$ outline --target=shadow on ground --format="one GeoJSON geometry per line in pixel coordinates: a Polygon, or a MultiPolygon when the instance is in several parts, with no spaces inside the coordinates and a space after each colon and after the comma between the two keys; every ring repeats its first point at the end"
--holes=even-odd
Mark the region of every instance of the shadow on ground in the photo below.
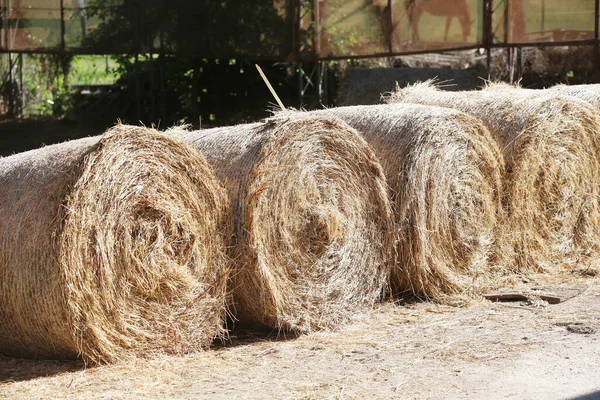
{"type": "Polygon", "coordinates": [[[14,382],[30,380],[42,377],[47,377],[56,375],[67,372],[71,372],[84,369],[86,365],[81,361],[31,360],[6,358],[0,355],[0,384],[10,382],[14,382]]]}

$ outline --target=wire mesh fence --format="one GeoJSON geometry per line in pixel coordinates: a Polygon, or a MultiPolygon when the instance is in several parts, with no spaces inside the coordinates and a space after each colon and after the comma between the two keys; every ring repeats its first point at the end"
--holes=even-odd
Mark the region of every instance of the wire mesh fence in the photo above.
{"type": "Polygon", "coordinates": [[[598,42],[598,9],[600,0],[427,0],[250,0],[239,2],[208,0],[191,1],[133,0],[1,0],[0,37],[0,52],[68,52],[76,54],[154,53],[199,55],[209,58],[245,57],[249,58],[291,61],[396,55],[464,49],[540,45],[589,44],[598,42]]]}

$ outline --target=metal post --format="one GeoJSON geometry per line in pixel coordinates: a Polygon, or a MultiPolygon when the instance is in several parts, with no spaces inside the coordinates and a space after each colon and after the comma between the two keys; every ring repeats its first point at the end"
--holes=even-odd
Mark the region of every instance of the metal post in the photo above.
{"type": "Polygon", "coordinates": [[[488,75],[490,74],[491,66],[491,47],[493,40],[492,14],[492,0],[484,0],[483,21],[483,41],[487,55],[487,67],[488,75]]]}
{"type": "Polygon", "coordinates": [[[15,116],[14,109],[13,86],[13,54],[11,51],[8,56],[9,60],[9,104],[8,115],[10,116],[15,116]]]}
{"type": "Polygon", "coordinates": [[[595,3],[595,37],[596,41],[598,41],[600,32],[600,20],[599,22],[600,14],[600,4],[599,6],[600,0],[596,0],[595,3]]]}
{"type": "Polygon", "coordinates": [[[135,57],[135,79],[136,101],[136,113],[138,122],[141,121],[141,103],[140,105],[141,90],[140,86],[141,86],[140,80],[141,70],[139,63],[139,52],[136,52],[135,57]]]}
{"type": "Polygon", "coordinates": [[[388,14],[389,32],[387,32],[389,36],[388,39],[388,50],[391,56],[393,53],[393,38],[394,32],[393,19],[393,15],[392,0],[388,0],[388,4],[387,6],[388,10],[388,14]]]}
{"type": "Polygon", "coordinates": [[[19,73],[20,95],[20,105],[18,109],[18,114],[22,116],[25,103],[25,95],[23,85],[24,87],[23,78],[23,61],[24,55],[22,52],[19,56],[19,73]]]}
{"type": "Polygon", "coordinates": [[[303,73],[302,62],[300,61],[296,63],[297,72],[297,76],[298,98],[298,109],[301,109],[303,105],[303,73]]]}
{"type": "MultiPolygon", "coordinates": [[[[545,0],[542,0],[541,3],[541,14],[542,12],[541,21],[541,32],[545,32],[545,0]]],[[[598,3],[598,1],[597,0],[596,3],[596,7],[598,3]]],[[[596,8],[597,10],[597,7],[596,8]]],[[[596,20],[597,22],[597,19],[596,20]]]]}
{"type": "Polygon", "coordinates": [[[85,0],[78,0],[78,4],[80,17],[80,23],[82,32],[82,36],[84,39],[87,35],[87,12],[86,7],[85,0]]]}
{"type": "MultiPolygon", "coordinates": [[[[164,71],[165,71],[164,65],[165,63],[164,38],[164,33],[161,25],[160,36],[159,72],[160,92],[160,116],[159,125],[161,120],[166,119],[166,94],[164,81],[165,81],[164,71]]],[[[165,123],[170,123],[169,121],[165,121],[165,123]]]]}
{"type": "Polygon", "coordinates": [[[323,62],[323,75],[322,80],[323,92],[321,102],[321,104],[325,106],[329,106],[329,99],[328,92],[329,94],[328,81],[328,65],[326,61],[323,62]]]}
{"type": "Polygon", "coordinates": [[[6,32],[8,29],[8,25],[7,23],[5,27],[5,21],[4,21],[6,14],[7,11],[5,5],[5,0],[0,0],[0,34],[5,33],[1,38],[0,36],[0,49],[1,49],[8,46],[5,40],[6,36],[5,30],[6,32]]]}
{"type": "Polygon", "coordinates": [[[205,4],[205,8],[207,11],[207,17],[208,19],[207,24],[208,30],[208,34],[207,36],[209,53],[214,56],[214,41],[212,23],[212,11],[211,4],[214,3],[207,0],[206,0],[205,4]]]}
{"type": "Polygon", "coordinates": [[[600,34],[600,0],[596,0],[595,3],[595,32],[594,37],[595,41],[594,48],[594,53],[595,63],[597,66],[600,62],[599,36],[600,34]]]}
{"type": "Polygon", "coordinates": [[[320,0],[314,0],[313,5],[314,3],[314,11],[315,31],[315,35],[314,52],[317,60],[321,54],[321,39],[320,10],[319,6],[320,0]]]}
{"type": "Polygon", "coordinates": [[[507,44],[508,42],[509,20],[509,16],[508,14],[509,8],[509,0],[505,0],[504,19],[504,43],[507,44]]]}
{"type": "Polygon", "coordinates": [[[64,0],[60,0],[60,8],[61,28],[61,51],[65,52],[65,21],[64,4],[64,0]]]}

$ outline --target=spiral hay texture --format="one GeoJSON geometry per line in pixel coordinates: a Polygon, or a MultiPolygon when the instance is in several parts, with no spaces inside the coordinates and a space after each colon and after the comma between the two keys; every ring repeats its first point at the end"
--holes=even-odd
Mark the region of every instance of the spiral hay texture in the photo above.
{"type": "Polygon", "coordinates": [[[426,83],[398,90],[390,95],[389,102],[403,102],[452,107],[480,118],[489,129],[503,150],[506,164],[505,187],[505,198],[509,219],[505,234],[512,243],[516,265],[519,271],[539,271],[550,270],[575,262],[587,262],[597,250],[598,238],[598,200],[600,177],[598,173],[600,149],[597,133],[600,126],[596,112],[588,103],[569,97],[549,97],[534,95],[519,94],[509,91],[445,92],[438,90],[430,84],[426,83]]]}
{"type": "Polygon", "coordinates": [[[91,363],[100,363],[160,352],[181,354],[208,346],[214,337],[222,334],[225,309],[225,288],[228,268],[225,248],[228,199],[205,160],[186,144],[149,129],[118,125],[99,138],[90,138],[52,146],[0,159],[0,172],[2,229],[0,233],[0,353],[19,357],[62,358],[80,357],[91,363]]]}
{"type": "Polygon", "coordinates": [[[228,189],[234,212],[236,241],[233,251],[237,266],[232,279],[232,287],[235,315],[242,322],[301,332],[332,327],[348,318],[361,307],[370,306],[379,299],[388,281],[390,272],[392,213],[382,169],[371,149],[353,129],[335,118],[322,116],[292,117],[267,122],[191,132],[184,139],[204,154],[228,189]]]}
{"type": "Polygon", "coordinates": [[[379,157],[388,181],[396,218],[396,260],[391,281],[395,292],[412,294],[420,297],[435,298],[448,294],[470,290],[483,285],[494,256],[498,223],[503,217],[501,202],[503,159],[495,142],[485,127],[476,119],[458,111],[437,107],[396,104],[391,105],[343,107],[316,112],[338,117],[360,132],[379,157]]]}

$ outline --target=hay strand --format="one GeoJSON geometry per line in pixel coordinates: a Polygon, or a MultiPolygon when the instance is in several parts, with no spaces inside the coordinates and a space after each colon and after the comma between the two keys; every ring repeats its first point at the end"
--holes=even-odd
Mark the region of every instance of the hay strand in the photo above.
{"type": "Polygon", "coordinates": [[[205,160],[183,142],[165,136],[151,129],[117,125],[100,138],[85,139],[47,147],[0,160],[0,184],[3,188],[0,213],[4,218],[0,239],[0,353],[22,357],[61,358],[81,357],[89,363],[100,363],[159,352],[182,354],[208,346],[214,337],[222,334],[225,309],[225,286],[228,266],[225,251],[227,197],[205,160]]]}

